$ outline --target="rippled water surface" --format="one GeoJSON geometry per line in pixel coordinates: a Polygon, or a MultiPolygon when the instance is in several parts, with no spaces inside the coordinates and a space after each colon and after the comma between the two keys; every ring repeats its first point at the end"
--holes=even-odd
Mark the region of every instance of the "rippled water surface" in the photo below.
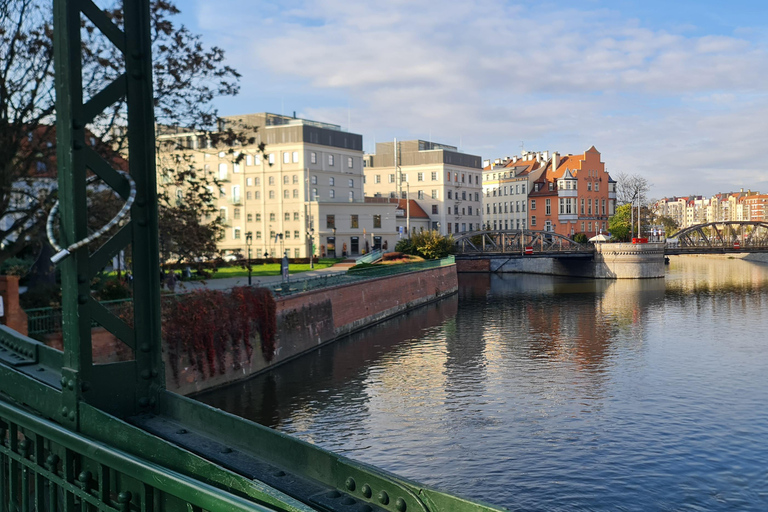
{"type": "Polygon", "coordinates": [[[461,275],[459,295],[380,325],[283,366],[269,374],[201,397],[204,401],[343,454],[454,493],[520,510],[768,510],[768,266],[735,260],[673,257],[665,280],[625,281],[576,280],[532,275],[461,275]]]}

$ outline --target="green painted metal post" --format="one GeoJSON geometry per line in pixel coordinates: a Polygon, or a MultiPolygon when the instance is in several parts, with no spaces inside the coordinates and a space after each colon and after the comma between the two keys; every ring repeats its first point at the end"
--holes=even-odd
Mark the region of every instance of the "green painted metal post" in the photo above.
{"type": "Polygon", "coordinates": [[[160,344],[160,308],[157,227],[157,203],[151,57],[150,14],[148,0],[124,0],[124,31],[117,26],[90,0],[54,0],[54,8],[59,194],[61,217],[61,237],[64,247],[88,236],[86,185],[87,171],[93,172],[125,199],[129,193],[128,181],[90,147],[85,144],[86,127],[105,108],[125,97],[128,117],[129,172],[136,185],[136,197],[129,223],[91,255],[86,245],[75,251],[61,263],[62,278],[64,357],[61,379],[63,393],[58,419],[70,428],[79,429],[79,403],[81,399],[119,416],[126,416],[151,409],[157,402],[157,393],[165,387],[160,344]],[[124,54],[125,72],[84,103],[81,73],[81,16],[87,19],[124,54]],[[134,325],[130,326],[95,301],[90,294],[90,280],[116,254],[128,245],[132,247],[134,266],[134,325]],[[96,320],[132,349],[136,358],[132,361],[107,365],[94,365],[92,359],[91,320],[96,320]]]}

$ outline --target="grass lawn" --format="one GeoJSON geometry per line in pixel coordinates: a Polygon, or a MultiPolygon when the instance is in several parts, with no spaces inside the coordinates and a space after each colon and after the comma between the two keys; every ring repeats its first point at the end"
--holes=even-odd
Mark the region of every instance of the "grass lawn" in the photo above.
{"type": "MultiPolygon", "coordinates": [[[[300,273],[329,267],[338,262],[343,261],[340,259],[321,259],[314,265],[314,269],[310,269],[309,263],[303,264],[290,264],[289,269],[290,274],[300,273]]],[[[207,279],[215,279],[235,277],[248,277],[248,270],[240,266],[232,266],[228,267],[221,267],[207,279]]],[[[280,275],[281,268],[279,263],[272,263],[268,264],[256,264],[252,265],[252,276],[256,277],[263,276],[275,276],[280,275]]]]}

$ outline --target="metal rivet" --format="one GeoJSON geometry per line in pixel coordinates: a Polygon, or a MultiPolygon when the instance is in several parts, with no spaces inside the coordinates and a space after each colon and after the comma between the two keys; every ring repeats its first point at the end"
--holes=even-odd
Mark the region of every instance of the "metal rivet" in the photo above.
{"type": "Polygon", "coordinates": [[[224,447],[221,451],[221,453],[228,454],[233,452],[233,450],[229,447],[224,447]]]}
{"type": "Polygon", "coordinates": [[[368,484],[364,484],[361,489],[361,491],[364,497],[369,498],[372,496],[372,491],[369,485],[368,484]]]}
{"type": "Polygon", "coordinates": [[[74,411],[70,411],[69,415],[68,417],[70,421],[74,421],[76,416],[74,411]]]}
{"type": "Polygon", "coordinates": [[[150,345],[145,343],[145,344],[140,345],[140,350],[143,352],[149,352],[151,349],[150,345]]]}
{"type": "Polygon", "coordinates": [[[138,402],[140,406],[145,407],[149,404],[149,399],[146,397],[143,397],[139,398],[138,402]]]}
{"type": "Polygon", "coordinates": [[[155,397],[151,397],[149,401],[149,405],[153,407],[156,405],[157,401],[155,397]]]}
{"type": "Polygon", "coordinates": [[[187,430],[182,428],[176,431],[176,434],[187,434],[188,432],[187,430]]]}
{"type": "Polygon", "coordinates": [[[347,506],[352,505],[357,502],[356,501],[356,500],[348,496],[342,500],[342,504],[347,506]]]}
{"type": "Polygon", "coordinates": [[[400,512],[406,512],[407,507],[406,503],[404,499],[400,497],[398,497],[395,503],[395,508],[400,512]]]}
{"type": "Polygon", "coordinates": [[[145,379],[149,379],[151,375],[149,370],[143,370],[140,374],[141,378],[147,380],[145,379]]]}
{"type": "Polygon", "coordinates": [[[350,477],[348,478],[347,478],[345,483],[346,487],[349,491],[354,491],[356,487],[356,484],[354,478],[350,477]]]}
{"type": "Polygon", "coordinates": [[[277,477],[282,477],[286,476],[286,473],[284,471],[280,470],[276,472],[273,475],[277,477]]]}
{"type": "Polygon", "coordinates": [[[73,390],[75,386],[75,381],[72,379],[70,379],[67,383],[67,387],[71,390],[73,390]]]}
{"type": "Polygon", "coordinates": [[[68,379],[64,376],[62,376],[60,380],[62,387],[66,386],[67,380],[68,379]]]}
{"type": "Polygon", "coordinates": [[[155,369],[154,368],[151,372],[152,377],[157,377],[158,375],[158,371],[155,369]]]}
{"type": "Polygon", "coordinates": [[[61,408],[61,412],[62,416],[67,416],[69,409],[65,406],[61,408]]]}
{"type": "Polygon", "coordinates": [[[389,498],[388,494],[384,491],[380,491],[377,497],[378,500],[381,504],[386,505],[389,503],[389,498]]]}
{"type": "Polygon", "coordinates": [[[324,495],[328,498],[335,499],[340,497],[341,495],[341,493],[335,490],[329,492],[324,495]]]}

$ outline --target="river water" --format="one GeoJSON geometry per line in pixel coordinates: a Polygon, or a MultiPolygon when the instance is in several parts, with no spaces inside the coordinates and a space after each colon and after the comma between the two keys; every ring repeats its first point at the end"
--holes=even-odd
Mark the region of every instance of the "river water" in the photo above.
{"type": "Polygon", "coordinates": [[[203,401],[351,457],[453,493],[518,510],[717,510],[768,511],[768,265],[725,259],[673,257],[665,279],[601,281],[529,275],[460,275],[460,294],[379,325],[253,379],[200,397],[203,401]]]}

